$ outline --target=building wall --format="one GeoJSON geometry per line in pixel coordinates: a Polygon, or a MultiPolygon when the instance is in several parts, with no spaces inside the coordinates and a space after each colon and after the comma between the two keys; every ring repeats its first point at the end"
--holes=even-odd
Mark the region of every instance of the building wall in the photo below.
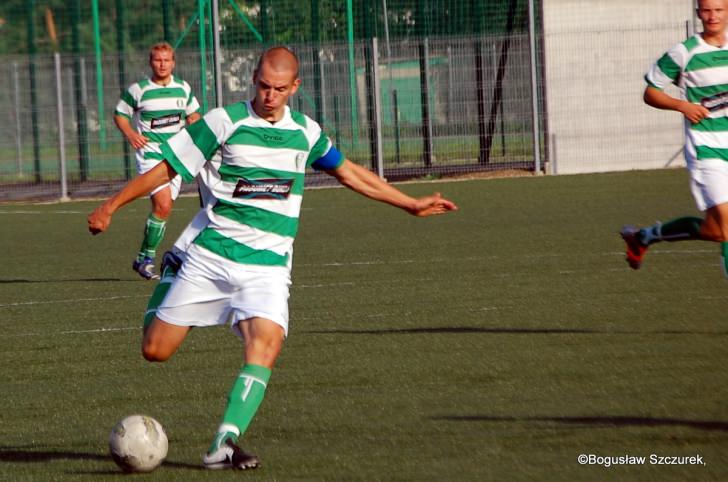
{"type": "MultiPolygon", "coordinates": [[[[684,164],[682,153],[683,137],[682,116],[677,113],[656,110],[643,103],[644,75],[653,63],[671,46],[683,40],[694,27],[693,0],[589,0],[543,0],[545,64],[545,85],[550,153],[550,172],[560,174],[657,168],[684,164]]],[[[679,95],[674,88],[669,93],[679,95]]]]}

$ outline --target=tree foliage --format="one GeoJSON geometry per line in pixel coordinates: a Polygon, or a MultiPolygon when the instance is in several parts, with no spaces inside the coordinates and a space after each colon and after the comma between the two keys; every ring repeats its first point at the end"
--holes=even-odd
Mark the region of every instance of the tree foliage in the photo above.
{"type": "MultiPolygon", "coordinates": [[[[527,0],[351,0],[355,39],[386,36],[401,38],[503,31],[508,11],[516,11],[522,19],[527,0]]],[[[220,8],[221,42],[226,47],[279,43],[288,44],[297,43],[343,41],[348,38],[347,0],[218,0],[220,8]]],[[[93,0],[3,0],[0,4],[0,54],[25,54],[34,49],[39,53],[51,52],[57,49],[63,52],[92,52],[95,45],[92,5],[93,0]],[[53,29],[56,33],[56,42],[51,38],[53,29]]],[[[195,46],[198,38],[198,0],[98,0],[100,41],[104,52],[116,52],[121,44],[126,52],[145,51],[151,44],[164,39],[182,46],[195,46]]],[[[209,29],[209,0],[205,9],[205,28],[209,29]]],[[[522,22],[516,22],[517,28],[523,28],[522,22]]]]}

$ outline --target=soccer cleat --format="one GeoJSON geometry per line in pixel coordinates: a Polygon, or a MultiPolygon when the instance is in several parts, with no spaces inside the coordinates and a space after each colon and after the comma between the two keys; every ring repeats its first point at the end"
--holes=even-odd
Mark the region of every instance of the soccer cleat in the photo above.
{"type": "Polygon", "coordinates": [[[147,280],[160,279],[159,275],[155,272],[154,261],[152,258],[146,257],[141,260],[135,260],[132,266],[133,270],[137,272],[139,275],[147,280]]]}
{"type": "Polygon", "coordinates": [[[649,247],[641,242],[638,236],[640,230],[633,226],[624,226],[620,232],[622,238],[626,244],[626,260],[631,268],[635,270],[641,268],[642,259],[648,248],[649,247]]]}
{"type": "Polygon", "coordinates": [[[206,469],[232,469],[241,470],[254,469],[260,467],[261,463],[260,459],[255,455],[246,453],[230,439],[227,439],[219,448],[212,453],[207,453],[203,458],[203,464],[206,469]]]}

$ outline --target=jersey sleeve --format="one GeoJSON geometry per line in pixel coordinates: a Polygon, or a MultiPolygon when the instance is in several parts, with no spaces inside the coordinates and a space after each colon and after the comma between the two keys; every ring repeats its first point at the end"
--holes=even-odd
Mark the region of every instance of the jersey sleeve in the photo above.
{"type": "Polygon", "coordinates": [[[137,107],[138,103],[134,95],[133,87],[134,86],[130,87],[122,94],[120,99],[116,106],[115,111],[115,115],[123,116],[131,120],[137,107]]]}
{"type": "Polygon", "coordinates": [[[330,139],[322,132],[310,153],[307,164],[317,170],[330,170],[338,168],[342,163],[344,159],[343,154],[334,147],[330,139]]]}
{"type": "Polygon", "coordinates": [[[199,112],[201,107],[199,103],[188,84],[187,83],[187,87],[189,91],[189,94],[187,99],[185,112],[187,116],[194,113],[199,112]]]}
{"type": "Polygon", "coordinates": [[[645,80],[649,86],[662,90],[671,84],[679,85],[681,74],[683,70],[687,56],[687,50],[683,44],[678,44],[663,55],[650,69],[645,76],[645,80]]]}
{"type": "Polygon", "coordinates": [[[229,138],[233,131],[233,124],[224,109],[218,108],[212,110],[199,121],[185,128],[165,142],[160,147],[164,158],[177,173],[181,175],[185,182],[191,182],[200,171],[208,160],[212,158],[217,149],[229,138]]]}

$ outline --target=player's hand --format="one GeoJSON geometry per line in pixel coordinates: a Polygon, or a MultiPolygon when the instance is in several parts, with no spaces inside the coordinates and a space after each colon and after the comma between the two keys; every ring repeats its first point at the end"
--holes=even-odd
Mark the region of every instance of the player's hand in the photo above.
{"type": "Polygon", "coordinates": [[[458,210],[457,205],[453,202],[442,197],[440,193],[437,192],[432,195],[423,197],[416,200],[416,202],[412,208],[408,209],[409,213],[416,216],[421,217],[444,214],[450,211],[454,211],[458,210]]]}
{"type": "Polygon", "coordinates": [[[87,217],[88,227],[89,231],[94,235],[106,231],[111,223],[111,216],[105,204],[103,204],[96,209],[87,217]]]}
{"type": "Polygon", "coordinates": [[[128,140],[131,146],[135,149],[141,149],[147,144],[148,140],[145,136],[135,131],[129,135],[128,140]]]}
{"type": "Polygon", "coordinates": [[[681,107],[680,111],[693,125],[698,123],[710,115],[710,111],[702,105],[688,102],[684,102],[681,107]]]}

